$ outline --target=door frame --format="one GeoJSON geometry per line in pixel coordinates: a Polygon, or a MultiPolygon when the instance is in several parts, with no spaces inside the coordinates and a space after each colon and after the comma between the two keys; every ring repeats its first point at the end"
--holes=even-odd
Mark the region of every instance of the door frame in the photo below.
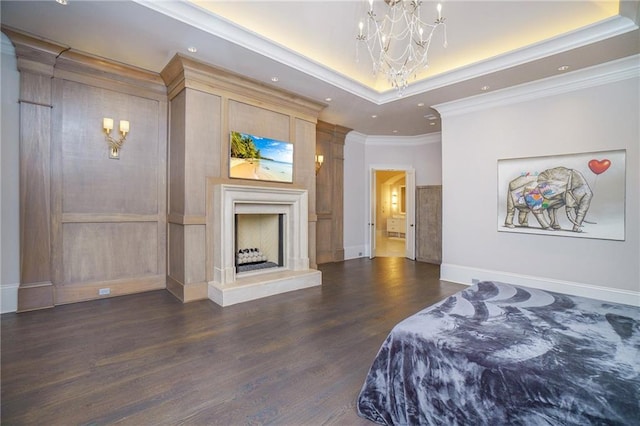
{"type": "Polygon", "coordinates": [[[368,177],[369,189],[367,204],[368,208],[367,237],[368,254],[371,259],[375,257],[376,231],[376,171],[392,171],[405,172],[406,216],[405,247],[405,257],[415,261],[415,190],[416,186],[415,179],[415,170],[412,166],[398,165],[370,164],[369,169],[368,177]]]}

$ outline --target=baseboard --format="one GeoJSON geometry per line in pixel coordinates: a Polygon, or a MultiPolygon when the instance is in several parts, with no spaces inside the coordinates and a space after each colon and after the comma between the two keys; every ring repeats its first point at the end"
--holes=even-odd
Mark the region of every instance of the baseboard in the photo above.
{"type": "Polygon", "coordinates": [[[366,253],[365,246],[353,246],[351,247],[345,247],[344,250],[344,260],[354,259],[363,257],[367,255],[366,253]]]}
{"type": "Polygon", "coordinates": [[[78,283],[63,285],[57,285],[55,288],[55,304],[58,305],[85,301],[138,293],[162,289],[166,289],[166,280],[165,275],[150,275],[141,277],[121,279],[97,282],[78,283]],[[105,290],[105,294],[100,292],[105,290]]]}
{"type": "Polygon", "coordinates": [[[17,312],[18,296],[18,290],[19,284],[6,284],[0,285],[0,313],[17,312]]]}
{"type": "Polygon", "coordinates": [[[531,276],[506,272],[482,269],[450,264],[441,264],[440,280],[470,285],[478,281],[496,281],[535,288],[550,291],[629,305],[640,306],[640,293],[626,290],[610,288],[575,282],[558,280],[542,277],[531,276]]]}

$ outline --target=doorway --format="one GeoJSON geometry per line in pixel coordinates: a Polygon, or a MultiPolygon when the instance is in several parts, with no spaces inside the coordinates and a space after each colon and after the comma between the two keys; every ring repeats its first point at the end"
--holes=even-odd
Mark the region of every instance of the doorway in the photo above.
{"type": "Polygon", "coordinates": [[[371,257],[404,257],[415,259],[414,213],[413,211],[415,187],[413,170],[404,170],[372,169],[371,176],[371,191],[370,198],[371,204],[370,237],[371,257]]]}

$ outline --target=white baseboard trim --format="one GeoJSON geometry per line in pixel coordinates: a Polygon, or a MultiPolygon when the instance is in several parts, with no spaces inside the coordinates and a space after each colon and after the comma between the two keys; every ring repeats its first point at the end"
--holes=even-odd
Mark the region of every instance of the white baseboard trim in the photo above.
{"type": "Polygon", "coordinates": [[[17,312],[18,293],[19,284],[4,284],[0,286],[0,313],[17,312]]]}
{"type": "Polygon", "coordinates": [[[354,259],[364,257],[369,255],[367,254],[366,253],[365,246],[353,246],[349,247],[345,247],[344,250],[344,260],[354,259]]]}
{"type": "Polygon", "coordinates": [[[640,292],[610,288],[575,282],[557,280],[548,278],[475,268],[442,263],[440,273],[440,279],[443,280],[467,285],[471,285],[478,281],[495,281],[530,287],[554,292],[567,294],[629,305],[640,306],[640,292]]]}

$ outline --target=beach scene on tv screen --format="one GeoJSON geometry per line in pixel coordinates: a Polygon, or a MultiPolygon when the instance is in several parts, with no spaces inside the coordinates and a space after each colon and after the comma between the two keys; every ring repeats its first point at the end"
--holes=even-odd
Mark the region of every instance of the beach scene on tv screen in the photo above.
{"type": "Polygon", "coordinates": [[[286,142],[239,132],[231,131],[230,177],[234,178],[286,182],[293,183],[293,144],[286,142]]]}

